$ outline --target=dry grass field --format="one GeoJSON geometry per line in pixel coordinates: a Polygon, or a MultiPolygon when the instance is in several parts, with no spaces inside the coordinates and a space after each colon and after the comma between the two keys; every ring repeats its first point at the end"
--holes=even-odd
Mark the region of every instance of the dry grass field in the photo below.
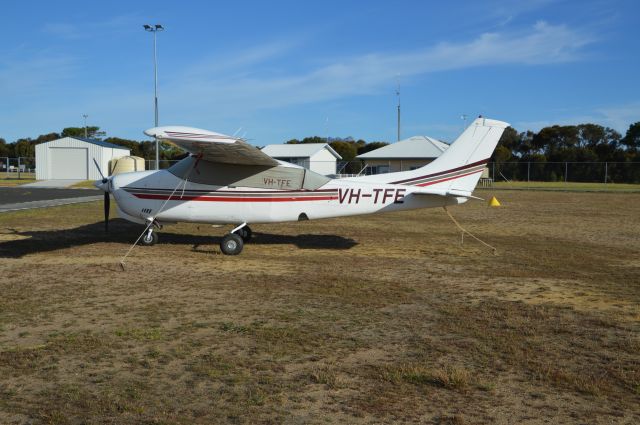
{"type": "Polygon", "coordinates": [[[497,195],[503,206],[493,209],[478,201],[450,210],[463,225],[497,248],[497,256],[468,237],[461,247],[459,233],[441,209],[269,226],[254,225],[255,240],[237,257],[223,256],[217,244],[226,229],[184,224],[165,228],[156,247],[135,247],[124,271],[117,264],[141,228],[116,219],[108,236],[103,233],[101,202],[0,214],[0,424],[36,424],[387,423],[421,423],[444,424],[640,423],[640,194],[565,193],[516,191],[483,192],[481,196],[497,195]]]}

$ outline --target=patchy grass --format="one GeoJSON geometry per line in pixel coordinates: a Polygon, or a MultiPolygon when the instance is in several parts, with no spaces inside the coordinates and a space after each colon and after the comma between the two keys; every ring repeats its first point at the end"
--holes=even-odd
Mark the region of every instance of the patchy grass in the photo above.
{"type": "Polygon", "coordinates": [[[462,246],[457,230],[442,211],[435,210],[254,227],[255,238],[238,257],[221,256],[217,244],[226,230],[187,224],[165,227],[156,246],[135,248],[123,272],[117,263],[139,232],[138,226],[114,219],[108,236],[103,233],[101,202],[0,214],[0,423],[70,424],[91,423],[189,424],[194,423],[414,423],[448,424],[539,423],[640,423],[640,221],[640,194],[496,191],[503,207],[493,209],[478,201],[450,210],[463,226],[499,249],[497,256],[467,238],[462,246]]]}
{"type": "Polygon", "coordinates": [[[9,187],[18,186],[29,183],[33,183],[36,181],[35,178],[24,178],[18,179],[17,177],[3,178],[0,177],[0,186],[5,187],[9,187]]]}
{"type": "Polygon", "coordinates": [[[74,184],[69,187],[70,188],[84,188],[95,189],[95,185],[96,181],[94,180],[86,180],[74,184]]]}

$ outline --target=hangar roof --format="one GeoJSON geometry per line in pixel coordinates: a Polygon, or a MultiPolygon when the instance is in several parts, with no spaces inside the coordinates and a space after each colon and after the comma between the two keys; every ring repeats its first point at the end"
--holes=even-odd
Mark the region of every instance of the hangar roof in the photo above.
{"type": "Polygon", "coordinates": [[[449,144],[427,136],[414,136],[409,138],[374,150],[357,156],[358,159],[393,159],[436,158],[440,156],[449,146],[449,144]]]}
{"type": "Polygon", "coordinates": [[[130,150],[127,147],[114,144],[95,139],[86,138],[71,136],[67,136],[69,137],[78,140],[97,145],[103,147],[108,148],[112,148],[130,150]]]}
{"type": "Polygon", "coordinates": [[[323,149],[326,149],[338,159],[343,159],[328,143],[301,143],[299,144],[278,144],[268,145],[263,148],[262,151],[273,158],[291,158],[310,157],[323,149]]]}
{"type": "Polygon", "coordinates": [[[72,136],[64,136],[64,137],[46,142],[41,143],[38,145],[42,145],[46,144],[60,141],[64,139],[68,138],[81,141],[93,144],[102,147],[109,148],[127,150],[131,150],[127,147],[118,145],[100,140],[80,137],[72,136]]]}

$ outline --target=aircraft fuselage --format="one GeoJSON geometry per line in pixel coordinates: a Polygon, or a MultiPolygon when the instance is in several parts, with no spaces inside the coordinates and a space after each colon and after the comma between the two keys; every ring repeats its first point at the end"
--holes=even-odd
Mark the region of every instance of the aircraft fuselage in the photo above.
{"type": "Polygon", "coordinates": [[[112,177],[110,191],[117,202],[120,215],[127,220],[143,223],[154,218],[159,222],[189,222],[219,224],[268,223],[307,220],[382,212],[434,207],[464,203],[466,198],[444,198],[439,196],[411,195],[417,187],[393,184],[356,182],[345,179],[334,179],[314,190],[289,188],[286,179],[274,180],[275,188],[260,188],[206,185],[184,180],[165,170],[121,174],[112,177]]]}

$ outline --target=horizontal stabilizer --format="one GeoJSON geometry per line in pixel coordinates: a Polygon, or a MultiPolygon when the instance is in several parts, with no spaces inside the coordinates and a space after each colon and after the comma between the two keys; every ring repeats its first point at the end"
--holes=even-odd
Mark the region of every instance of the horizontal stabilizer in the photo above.
{"type": "Polygon", "coordinates": [[[453,189],[442,189],[423,188],[416,190],[412,191],[411,194],[416,195],[429,195],[447,197],[460,197],[472,199],[483,200],[483,199],[472,195],[472,192],[453,189]]]}

